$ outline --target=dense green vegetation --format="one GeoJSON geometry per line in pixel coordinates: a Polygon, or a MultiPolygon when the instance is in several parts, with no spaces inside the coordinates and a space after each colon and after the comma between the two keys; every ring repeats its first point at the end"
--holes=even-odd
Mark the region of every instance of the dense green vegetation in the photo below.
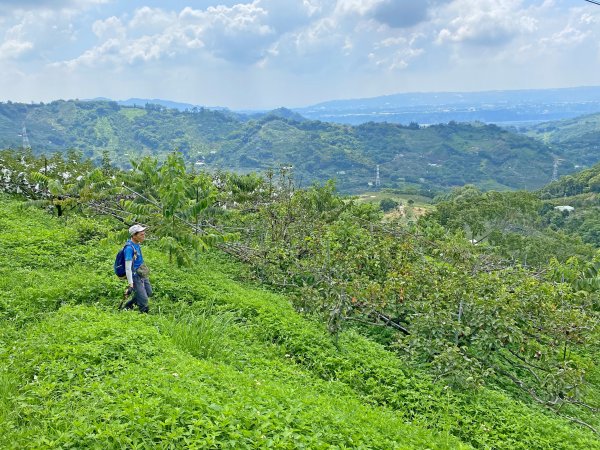
{"type": "Polygon", "coordinates": [[[593,244],[598,248],[600,244],[600,163],[591,168],[570,176],[566,176],[557,181],[546,186],[540,191],[540,198],[544,199],[549,206],[543,212],[543,220],[550,228],[558,230],[562,229],[579,236],[586,242],[593,244]],[[571,206],[571,210],[564,210],[563,206],[571,206]]]}
{"type": "MultiPolygon", "coordinates": [[[[580,252],[557,254],[549,265],[540,260],[530,269],[505,258],[506,244],[500,239],[493,245],[471,245],[469,232],[504,231],[503,222],[523,223],[536,209],[538,200],[528,194],[486,194],[467,188],[480,221],[449,223],[443,214],[383,221],[378,207],[338,196],[332,183],[297,190],[288,171],[259,176],[184,172],[182,154],[171,154],[163,163],[147,158],[134,163],[132,172],[119,172],[108,165],[95,169],[76,155],[52,160],[4,151],[0,205],[0,381],[0,445],[4,448],[369,448],[442,448],[579,449],[600,448],[599,427],[600,386],[597,294],[588,275],[594,256],[583,243],[580,252]],[[148,316],[116,310],[124,287],[111,272],[121,230],[134,220],[150,225],[153,237],[144,248],[156,293],[148,316]]],[[[535,254],[551,255],[546,241],[540,241],[535,254]]]]}
{"type": "Polygon", "coordinates": [[[549,145],[557,155],[562,159],[561,164],[574,165],[578,167],[594,165],[598,162],[598,152],[600,148],[600,114],[589,114],[571,119],[542,123],[522,130],[527,135],[535,138],[549,145]]]}
{"type": "MultiPolygon", "coordinates": [[[[149,155],[158,156],[162,161],[172,149],[180,150],[187,162],[212,172],[223,170],[240,172],[276,170],[282,165],[294,167],[296,182],[305,186],[330,179],[336,179],[338,189],[343,192],[358,193],[373,188],[379,165],[381,186],[432,197],[441,190],[471,182],[483,189],[537,189],[552,179],[555,154],[561,155],[560,149],[552,149],[535,139],[491,125],[450,123],[424,127],[414,123],[407,126],[384,123],[367,123],[358,127],[306,120],[282,108],[259,117],[247,118],[225,112],[199,109],[182,112],[151,104],[134,107],[119,106],[116,102],[96,101],[56,101],[48,104],[0,103],[0,148],[22,148],[21,130],[25,124],[31,145],[36,155],[76,149],[99,164],[105,152],[112,161],[122,167],[129,167],[130,157],[149,155]]],[[[573,173],[575,161],[568,160],[559,165],[559,174],[573,173]]]]}

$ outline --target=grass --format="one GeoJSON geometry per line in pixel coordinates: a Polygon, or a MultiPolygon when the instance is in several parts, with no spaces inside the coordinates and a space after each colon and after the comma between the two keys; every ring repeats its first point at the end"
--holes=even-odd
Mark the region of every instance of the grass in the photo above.
{"type": "Polygon", "coordinates": [[[186,311],[174,316],[164,316],[160,328],[163,333],[169,336],[175,345],[182,350],[187,352],[197,358],[205,359],[213,357],[219,352],[225,351],[227,346],[223,338],[234,320],[234,316],[230,313],[216,312],[212,311],[212,307],[201,311],[191,312],[186,311]]]}

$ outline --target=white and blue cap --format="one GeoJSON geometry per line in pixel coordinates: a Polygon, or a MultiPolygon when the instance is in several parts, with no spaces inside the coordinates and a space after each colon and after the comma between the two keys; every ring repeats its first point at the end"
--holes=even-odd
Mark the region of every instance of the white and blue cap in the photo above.
{"type": "Polygon", "coordinates": [[[139,224],[135,224],[129,228],[129,232],[130,236],[132,236],[137,233],[145,230],[148,227],[145,227],[139,224]]]}

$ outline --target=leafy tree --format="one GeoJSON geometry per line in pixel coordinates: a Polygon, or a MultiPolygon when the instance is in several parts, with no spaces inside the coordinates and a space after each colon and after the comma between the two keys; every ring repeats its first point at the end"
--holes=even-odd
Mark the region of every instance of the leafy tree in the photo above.
{"type": "Polygon", "coordinates": [[[382,211],[387,212],[391,211],[397,208],[399,204],[398,202],[390,198],[385,198],[381,200],[379,205],[382,210],[382,211]]]}
{"type": "Polygon", "coordinates": [[[83,175],[80,175],[75,178],[71,176],[65,177],[61,180],[60,178],[52,178],[42,173],[36,172],[32,172],[30,176],[32,181],[37,183],[38,191],[37,199],[28,201],[25,205],[32,206],[40,206],[44,207],[48,206],[54,209],[58,217],[63,216],[67,210],[73,209],[87,204],[91,201],[102,196],[102,190],[108,187],[109,183],[100,169],[96,169],[83,175]]]}
{"type": "Polygon", "coordinates": [[[488,244],[500,255],[523,264],[543,267],[551,257],[556,257],[563,261],[574,255],[589,257],[593,253],[592,248],[585,244],[577,233],[569,234],[564,226],[565,216],[557,211],[551,206],[542,202],[535,193],[519,191],[515,192],[482,192],[473,186],[465,186],[438,198],[435,211],[422,220],[435,220],[448,229],[462,232],[474,244],[488,244]],[[553,229],[548,229],[547,224],[551,224],[553,229]]]}
{"type": "Polygon", "coordinates": [[[129,213],[128,221],[144,223],[151,228],[152,232],[159,240],[159,246],[168,252],[170,261],[175,261],[179,266],[191,263],[190,248],[200,252],[233,237],[202,226],[199,222],[199,216],[215,202],[216,192],[205,177],[187,173],[182,155],[174,152],[169,155],[163,164],[159,164],[158,160],[146,157],[138,161],[132,161],[133,172],[127,175],[123,183],[125,190],[131,194],[134,198],[122,202],[123,209],[129,213]]]}
{"type": "Polygon", "coordinates": [[[101,197],[110,184],[101,170],[95,169],[89,161],[82,160],[81,152],[70,150],[64,159],[61,154],[55,154],[49,160],[46,156],[36,157],[29,151],[22,152],[4,151],[0,161],[0,169],[3,175],[1,189],[5,192],[18,194],[26,199],[26,206],[49,207],[60,218],[69,210],[83,207],[93,200],[101,197]]]}

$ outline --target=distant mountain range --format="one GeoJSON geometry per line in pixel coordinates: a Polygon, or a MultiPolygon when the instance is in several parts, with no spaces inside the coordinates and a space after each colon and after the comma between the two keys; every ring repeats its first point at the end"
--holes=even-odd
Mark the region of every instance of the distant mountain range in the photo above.
{"type": "MultiPolygon", "coordinates": [[[[98,97],[90,100],[91,101],[115,101],[118,105],[123,106],[145,107],[146,104],[159,105],[169,109],[175,109],[181,111],[189,111],[203,107],[200,105],[196,105],[189,103],[176,102],[168,100],[156,99],[130,98],[126,100],[115,100],[104,97],[98,97]]],[[[204,106],[204,109],[205,108],[213,110],[227,110],[227,108],[218,106],[208,107],[204,106]]]]}
{"type": "Polygon", "coordinates": [[[469,122],[477,121],[502,125],[519,125],[571,118],[585,114],[600,112],[600,87],[579,87],[575,88],[471,92],[406,93],[362,99],[330,101],[307,107],[293,110],[310,119],[349,124],[359,124],[371,121],[408,124],[414,122],[421,124],[429,124],[446,123],[450,121],[469,122]]]}
{"type": "MultiPolygon", "coordinates": [[[[479,92],[451,92],[405,93],[360,99],[334,100],[291,110],[307,119],[356,125],[368,122],[384,122],[405,124],[416,123],[424,125],[446,123],[452,121],[493,123],[503,126],[520,126],[555,120],[570,119],[581,115],[600,112],[600,86],[551,89],[491,91],[479,92]]],[[[116,101],[121,106],[144,106],[149,103],[183,111],[197,109],[202,106],[159,99],[149,99],[134,98],[116,101]]],[[[203,106],[207,109],[222,111],[228,111],[242,120],[260,117],[270,111],[258,110],[230,111],[224,107],[217,107],[203,106]]]]}

